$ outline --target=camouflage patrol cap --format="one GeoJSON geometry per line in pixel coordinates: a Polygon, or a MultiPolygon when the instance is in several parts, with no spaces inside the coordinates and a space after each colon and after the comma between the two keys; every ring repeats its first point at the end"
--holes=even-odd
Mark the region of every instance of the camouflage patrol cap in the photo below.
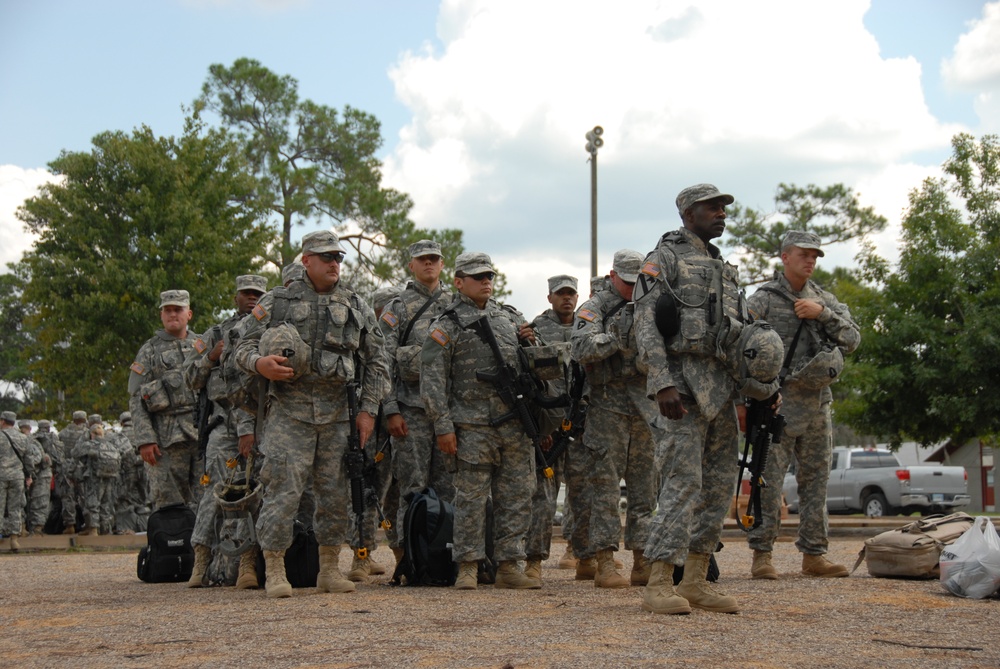
{"type": "Polygon", "coordinates": [[[282,268],[282,284],[287,285],[290,281],[302,279],[305,275],[305,267],[299,262],[294,262],[282,268]]]}
{"type": "Polygon", "coordinates": [[[597,292],[601,290],[605,285],[608,276],[601,275],[603,276],[595,276],[590,279],[590,289],[592,294],[597,292]]]}
{"type": "Polygon", "coordinates": [[[479,252],[467,252],[459,255],[455,264],[455,276],[460,277],[495,271],[490,256],[485,253],[479,252]]]}
{"type": "Polygon", "coordinates": [[[721,193],[717,187],[711,184],[702,183],[683,189],[678,195],[675,201],[679,214],[683,217],[684,212],[696,203],[722,197],[727,205],[732,204],[735,200],[732,195],[721,193]]]}
{"type": "Polygon", "coordinates": [[[46,431],[50,430],[51,426],[51,421],[46,419],[38,420],[37,426],[39,431],[46,431]]]}
{"type": "Polygon", "coordinates": [[[378,311],[384,309],[387,304],[393,299],[400,294],[401,290],[399,286],[386,286],[376,290],[372,299],[373,310],[378,311]]]}
{"type": "Polygon", "coordinates": [[[119,417],[119,423],[123,424],[123,425],[127,423],[131,423],[132,419],[130,412],[126,411],[121,413],[119,417]]]}
{"type": "Polygon", "coordinates": [[[549,294],[554,294],[564,288],[571,288],[575,291],[577,291],[578,282],[577,278],[569,275],[556,275],[548,279],[548,288],[549,294]]]}
{"type": "Polygon", "coordinates": [[[337,234],[329,230],[323,230],[310,233],[304,236],[302,240],[302,254],[313,254],[335,252],[343,252],[343,248],[340,245],[337,234]]]}
{"type": "Polygon", "coordinates": [[[0,420],[12,424],[12,425],[16,423],[17,417],[15,413],[11,411],[3,411],[0,415],[0,420]]]}
{"type": "Polygon", "coordinates": [[[236,288],[237,292],[246,290],[258,292],[262,294],[267,292],[267,281],[265,277],[258,275],[241,275],[236,278],[236,288]]]}
{"type": "Polygon", "coordinates": [[[188,291],[176,289],[178,290],[167,290],[160,293],[160,308],[167,306],[171,306],[190,307],[190,296],[188,291]]]}
{"type": "Polygon", "coordinates": [[[813,232],[789,230],[782,239],[781,248],[783,254],[788,247],[797,247],[805,249],[813,249],[818,251],[819,257],[824,257],[825,255],[821,248],[821,238],[813,232]]]}
{"type": "Polygon", "coordinates": [[[92,414],[87,417],[88,425],[101,424],[103,423],[103,417],[99,414],[92,414]]]}
{"type": "Polygon", "coordinates": [[[623,249],[615,252],[613,263],[613,269],[618,276],[624,281],[628,283],[635,283],[642,265],[644,257],[640,252],[629,249],[623,249]]]}
{"type": "Polygon", "coordinates": [[[440,244],[436,241],[424,239],[416,242],[410,245],[408,249],[411,258],[416,258],[429,255],[443,256],[440,244]]]}
{"type": "Polygon", "coordinates": [[[293,381],[304,375],[309,369],[311,365],[311,349],[302,339],[297,330],[288,323],[283,323],[267,329],[260,339],[258,346],[258,350],[261,356],[275,355],[286,357],[287,361],[282,364],[293,369],[295,373],[292,378],[285,381],[293,381]]]}
{"type": "Polygon", "coordinates": [[[32,426],[30,421],[22,419],[17,422],[17,426],[19,429],[23,429],[26,427],[30,429],[32,426]]]}
{"type": "Polygon", "coordinates": [[[79,410],[73,412],[72,417],[73,421],[81,420],[85,421],[87,419],[87,415],[85,411],[79,410]]]}

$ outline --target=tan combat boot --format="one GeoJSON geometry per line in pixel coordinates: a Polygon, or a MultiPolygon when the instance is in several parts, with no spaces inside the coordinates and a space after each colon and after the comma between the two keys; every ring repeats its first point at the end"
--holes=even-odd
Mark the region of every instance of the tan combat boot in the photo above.
{"type": "Polygon", "coordinates": [[[561,570],[575,569],[577,567],[578,561],[573,552],[572,545],[567,543],[566,551],[560,559],[557,567],[561,570]]]}
{"type": "Polygon", "coordinates": [[[10,550],[13,554],[19,552],[20,547],[17,535],[12,534],[10,537],[10,550]]]}
{"type": "Polygon", "coordinates": [[[471,561],[460,563],[457,578],[454,587],[459,590],[476,590],[478,586],[478,562],[471,561]]]}
{"type": "Polygon", "coordinates": [[[629,581],[618,572],[615,567],[614,551],[610,549],[604,549],[597,552],[597,572],[594,578],[594,586],[600,588],[624,588],[629,586],[629,581]]]}
{"type": "Polygon", "coordinates": [[[209,546],[198,544],[194,544],[194,563],[191,575],[187,584],[187,588],[199,588],[203,587],[203,583],[211,560],[211,550],[209,546]]]}
{"type": "Polygon", "coordinates": [[[645,558],[643,550],[633,550],[633,564],[630,576],[630,583],[633,585],[647,585],[650,575],[650,562],[645,558]]]}
{"type": "Polygon", "coordinates": [[[771,551],[763,551],[753,550],[753,559],[751,569],[751,575],[753,579],[776,580],[778,577],[777,573],[771,562],[771,551]]]}
{"type": "Polygon", "coordinates": [[[265,562],[265,590],[268,598],[286,598],[292,596],[292,588],[286,577],[284,558],[285,551],[272,551],[264,550],[263,554],[265,562]]]}
{"type": "Polygon", "coordinates": [[[356,589],[354,583],[343,575],[339,569],[339,556],[341,546],[319,546],[319,560],[320,568],[317,578],[317,592],[345,593],[352,592],[356,589]]]}
{"type": "Polygon", "coordinates": [[[673,585],[673,578],[674,564],[658,560],[649,564],[649,577],[643,593],[642,610],[660,614],[691,614],[691,607],[687,600],[675,593],[673,585]]]}
{"type": "Polygon", "coordinates": [[[32,536],[43,536],[44,532],[42,528],[40,527],[36,527],[31,531],[32,536]]]}
{"type": "Polygon", "coordinates": [[[507,589],[538,589],[542,587],[541,580],[528,577],[520,570],[516,561],[508,560],[500,563],[496,576],[494,588],[507,589]]]}
{"type": "Polygon", "coordinates": [[[540,580],[541,582],[542,562],[541,558],[533,558],[529,557],[526,562],[523,574],[529,578],[540,580]]]}
{"type": "Polygon", "coordinates": [[[849,572],[846,566],[830,562],[824,555],[803,554],[802,567],[802,574],[807,576],[833,578],[849,576],[849,572]]]}
{"type": "Polygon", "coordinates": [[[370,562],[368,558],[358,558],[355,552],[352,562],[351,569],[348,574],[348,579],[353,582],[365,582],[370,573],[371,573],[370,562]]]}
{"type": "Polygon", "coordinates": [[[731,613],[739,613],[739,607],[735,599],[715,589],[706,579],[710,559],[710,555],[706,553],[689,553],[685,566],[683,578],[676,590],[677,594],[686,599],[692,607],[714,612],[731,613]]]}
{"type": "Polygon", "coordinates": [[[93,526],[88,527],[78,534],[80,536],[99,536],[98,528],[93,526]]]}
{"type": "Polygon", "coordinates": [[[64,529],[62,533],[62,534],[67,535],[71,535],[76,533],[75,526],[76,525],[67,525],[64,529]]]}
{"type": "Polygon", "coordinates": [[[368,561],[369,569],[369,574],[373,576],[383,575],[386,574],[386,567],[374,559],[372,551],[369,551],[368,561]]]}
{"type": "Polygon", "coordinates": [[[238,572],[238,577],[235,584],[235,589],[255,589],[259,588],[259,583],[256,568],[256,557],[259,550],[255,547],[241,554],[238,572]]]}
{"type": "Polygon", "coordinates": [[[592,580],[595,578],[597,571],[597,562],[595,557],[578,559],[576,569],[575,580],[592,580]]]}

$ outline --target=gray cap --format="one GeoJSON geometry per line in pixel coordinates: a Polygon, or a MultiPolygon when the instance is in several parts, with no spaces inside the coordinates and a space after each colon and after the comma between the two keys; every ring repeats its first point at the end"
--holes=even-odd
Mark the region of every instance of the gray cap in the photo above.
{"type": "Polygon", "coordinates": [[[711,184],[698,184],[684,189],[679,193],[675,202],[679,213],[682,217],[684,212],[696,203],[721,197],[725,199],[725,204],[729,205],[734,202],[734,197],[729,194],[725,194],[720,192],[717,187],[711,184]]]}
{"type": "Polygon", "coordinates": [[[294,262],[282,268],[282,282],[284,286],[291,281],[301,279],[305,276],[305,267],[299,262],[294,262]]]}
{"type": "Polygon", "coordinates": [[[48,431],[51,427],[51,421],[46,419],[42,419],[38,421],[38,429],[41,431],[48,431]]]}
{"type": "Polygon", "coordinates": [[[92,414],[87,417],[87,421],[89,425],[103,424],[103,417],[99,414],[92,414]]]}
{"type": "Polygon", "coordinates": [[[379,311],[385,308],[389,301],[390,301],[400,294],[401,288],[397,286],[386,286],[376,290],[373,296],[372,301],[373,309],[379,311]]]}
{"type": "Polygon", "coordinates": [[[16,422],[17,418],[16,413],[11,411],[3,411],[0,415],[0,420],[13,424],[16,422]]]}
{"type": "Polygon", "coordinates": [[[309,233],[302,238],[302,254],[313,254],[333,252],[343,252],[343,248],[340,245],[338,235],[332,231],[328,230],[309,233]]]}
{"type": "Polygon", "coordinates": [[[629,249],[623,249],[616,252],[614,256],[613,269],[618,276],[624,281],[630,283],[635,283],[638,277],[644,258],[642,254],[637,251],[629,249]]]}
{"type": "Polygon", "coordinates": [[[787,232],[783,238],[781,245],[781,252],[784,253],[787,248],[792,246],[807,249],[816,249],[820,258],[826,255],[821,249],[821,239],[817,234],[806,231],[798,231],[792,230],[787,232]]]}
{"type": "Polygon", "coordinates": [[[485,272],[493,272],[494,270],[490,256],[485,253],[479,252],[467,252],[459,255],[455,264],[455,276],[458,277],[473,275],[485,272]]]}
{"type": "Polygon", "coordinates": [[[411,258],[415,258],[423,256],[432,255],[442,256],[442,250],[439,242],[424,239],[416,242],[410,245],[408,249],[411,258]]]}
{"type": "Polygon", "coordinates": [[[87,416],[86,412],[81,410],[73,411],[72,418],[73,421],[82,420],[86,420],[87,416]]]}
{"type": "Polygon", "coordinates": [[[28,420],[19,420],[17,423],[17,427],[21,429],[25,428],[26,427],[30,429],[32,426],[30,421],[28,420]]]}
{"type": "Polygon", "coordinates": [[[260,293],[267,293],[267,279],[259,275],[241,275],[236,278],[236,288],[237,292],[247,290],[256,291],[260,293]]]}
{"type": "Polygon", "coordinates": [[[160,293],[160,308],[167,306],[171,306],[190,307],[190,296],[188,291],[184,290],[167,290],[160,293]]]}
{"type": "Polygon", "coordinates": [[[576,277],[565,275],[557,275],[549,278],[548,281],[548,286],[549,294],[553,294],[562,289],[567,287],[571,288],[575,291],[577,291],[578,281],[576,277]]]}
{"type": "Polygon", "coordinates": [[[590,287],[591,293],[595,293],[599,291],[604,288],[607,279],[607,275],[601,275],[590,278],[590,287]]]}
{"type": "Polygon", "coordinates": [[[120,413],[119,419],[119,423],[123,424],[131,422],[132,418],[131,413],[127,411],[120,413]]]}

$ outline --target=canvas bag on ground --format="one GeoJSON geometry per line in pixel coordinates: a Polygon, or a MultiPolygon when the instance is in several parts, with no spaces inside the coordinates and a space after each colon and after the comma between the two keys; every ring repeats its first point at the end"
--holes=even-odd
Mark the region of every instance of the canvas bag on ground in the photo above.
{"type": "Polygon", "coordinates": [[[851,573],[865,560],[870,575],[878,577],[911,578],[938,578],[938,564],[942,549],[955,541],[972,526],[973,518],[964,512],[947,515],[934,515],[925,517],[901,527],[881,533],[865,541],[851,573]]]}
{"type": "Polygon", "coordinates": [[[1000,537],[990,518],[980,516],[975,519],[974,525],[951,545],[942,551],[940,566],[940,580],[945,589],[958,596],[976,599],[983,599],[995,593],[1000,585],[1000,537]]]}

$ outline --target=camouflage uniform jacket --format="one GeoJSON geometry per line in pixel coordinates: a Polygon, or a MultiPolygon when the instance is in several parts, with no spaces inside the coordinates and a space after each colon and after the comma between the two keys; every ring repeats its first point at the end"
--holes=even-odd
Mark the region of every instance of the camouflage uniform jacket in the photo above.
{"type": "MultiPolygon", "coordinates": [[[[797,344],[789,368],[794,369],[799,362],[810,358],[816,353],[815,346],[816,341],[836,344],[845,355],[852,352],[860,345],[860,329],[851,317],[848,307],[838,301],[834,295],[824,290],[812,280],[808,280],[801,291],[795,292],[783,274],[760,287],[748,300],[749,313],[755,318],[767,321],[781,335],[786,353],[791,345],[800,322],[794,311],[794,301],[800,299],[814,300],[825,307],[817,319],[805,321],[805,326],[797,344]]],[[[795,401],[791,395],[807,397],[811,404],[819,405],[832,400],[832,393],[829,387],[816,390],[805,389],[792,379],[786,379],[782,392],[784,399],[795,401]]],[[[782,412],[787,414],[788,408],[783,402],[782,412]]]]}
{"type": "Polygon", "coordinates": [[[46,454],[40,442],[34,437],[26,434],[29,448],[27,456],[31,471],[31,478],[51,477],[52,474],[51,461],[46,454]]]}
{"type": "Polygon", "coordinates": [[[37,432],[36,436],[44,451],[49,458],[52,470],[61,473],[63,465],[63,448],[59,436],[50,430],[49,432],[37,432]]]}
{"type": "Polygon", "coordinates": [[[387,304],[381,315],[380,324],[386,340],[385,350],[391,372],[392,388],[384,403],[385,416],[400,413],[399,404],[415,407],[424,407],[420,394],[420,377],[413,374],[419,367],[421,346],[429,330],[430,323],[446,310],[452,299],[452,294],[442,284],[437,298],[423,312],[410,328],[410,323],[415,315],[432,296],[432,292],[420,282],[410,280],[402,292],[387,304]],[[400,341],[409,327],[405,342],[400,341]]]}
{"type": "Polygon", "coordinates": [[[184,380],[183,363],[193,349],[193,344],[199,335],[189,330],[184,339],[177,338],[161,329],[141,347],[130,369],[129,387],[130,399],[129,406],[133,421],[134,445],[138,448],[146,444],[154,443],[163,448],[175,443],[197,440],[197,429],[195,425],[195,396],[184,380]],[[153,381],[160,381],[173,397],[169,407],[155,412],[150,412],[142,396],[142,388],[153,381]]]}
{"type": "Polygon", "coordinates": [[[72,455],[72,451],[75,445],[81,440],[86,441],[89,437],[89,431],[87,427],[74,422],[66,426],[58,435],[61,444],[63,475],[70,479],[74,479],[76,475],[76,462],[72,455]]]}
{"type": "Polygon", "coordinates": [[[348,421],[349,415],[345,383],[358,379],[363,382],[359,392],[359,410],[375,416],[389,386],[388,370],[384,354],[384,338],[370,306],[342,280],[328,292],[318,293],[308,277],[294,281],[286,288],[280,286],[265,294],[251,313],[241,324],[236,352],[236,364],[249,373],[257,374],[256,363],[262,357],[258,350],[260,338],[271,323],[276,300],[287,301],[283,321],[293,326],[310,350],[311,364],[303,376],[291,382],[269,382],[270,411],[277,410],[297,421],[317,425],[348,421]]]}
{"type": "Polygon", "coordinates": [[[637,353],[632,305],[628,303],[613,287],[599,291],[579,308],[576,314],[571,338],[573,358],[585,367],[589,388],[588,398],[591,404],[598,404],[605,410],[628,415],[636,413],[626,387],[636,384],[645,385],[645,376],[636,368],[637,353]]]}
{"type": "Polygon", "coordinates": [[[219,341],[223,340],[227,348],[235,347],[238,341],[232,337],[247,314],[236,314],[216,325],[194,340],[192,350],[184,364],[184,374],[186,382],[197,395],[207,385],[208,399],[215,404],[212,414],[227,416],[227,425],[235,427],[237,437],[254,434],[254,416],[239,408],[230,406],[227,396],[227,384],[222,377],[220,361],[212,361],[209,355],[219,341]]]}
{"type": "Polygon", "coordinates": [[[507,414],[511,410],[503,402],[491,382],[477,378],[476,371],[496,371],[497,363],[491,348],[470,325],[480,318],[487,319],[496,337],[505,363],[523,369],[519,351],[518,329],[524,320],[519,312],[490,298],[482,310],[468,297],[458,294],[440,317],[431,324],[429,333],[423,342],[421,357],[420,391],[428,416],[433,423],[435,433],[439,435],[455,433],[455,424],[489,426],[491,421],[507,414]]]}
{"type": "Polygon", "coordinates": [[[647,370],[647,394],[652,400],[660,390],[674,386],[679,393],[692,397],[705,417],[712,421],[723,406],[736,398],[736,383],[718,357],[716,339],[724,318],[746,322],[745,306],[740,296],[737,268],[723,260],[719,249],[682,227],[661,237],[656,249],[646,257],[633,293],[635,308],[639,368],[647,370]],[[679,306],[680,329],[666,342],[655,324],[655,307],[658,299],[665,291],[673,294],[679,306]]]}
{"type": "Polygon", "coordinates": [[[32,474],[28,455],[30,448],[27,437],[18,430],[11,427],[4,427],[2,431],[6,437],[0,437],[0,481],[14,481],[29,478],[32,474]]]}

